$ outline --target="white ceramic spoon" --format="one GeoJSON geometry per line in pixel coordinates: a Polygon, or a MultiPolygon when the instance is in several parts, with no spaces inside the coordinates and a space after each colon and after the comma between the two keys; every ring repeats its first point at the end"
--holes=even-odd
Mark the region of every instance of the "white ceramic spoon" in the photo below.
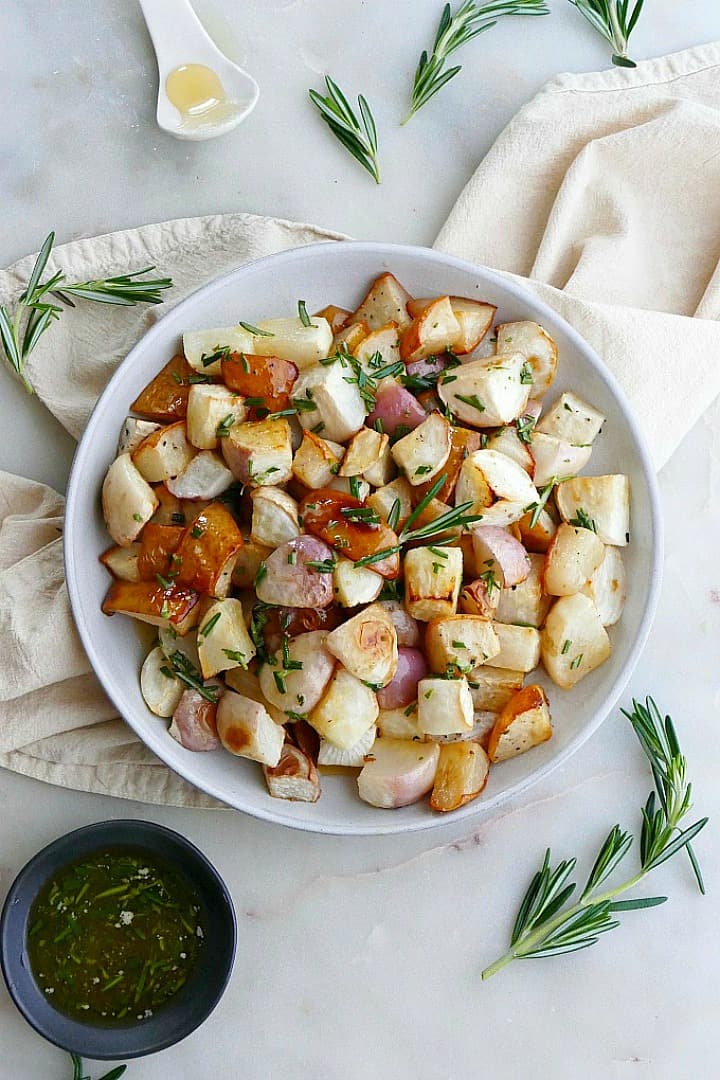
{"type": "Polygon", "coordinates": [[[231,61],[218,49],[202,25],[188,0],[139,0],[157,57],[159,76],[157,122],[160,128],[179,139],[202,140],[216,137],[233,129],[247,117],[255,106],[259,96],[259,86],[252,77],[231,61]],[[226,100],[212,110],[189,115],[180,111],[168,98],[167,81],[169,75],[185,65],[202,65],[216,73],[223,87],[226,100]]]}

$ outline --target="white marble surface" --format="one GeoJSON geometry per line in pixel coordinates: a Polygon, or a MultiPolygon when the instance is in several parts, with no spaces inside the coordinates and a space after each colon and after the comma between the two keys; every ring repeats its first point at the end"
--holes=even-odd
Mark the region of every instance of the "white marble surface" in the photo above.
{"type": "MultiPolygon", "coordinates": [[[[634,828],[648,788],[647,768],[625,723],[616,714],[574,759],[494,819],[472,829],[448,825],[429,836],[348,840],[297,834],[229,813],[164,810],[55,789],[6,772],[0,774],[0,898],[18,869],[40,846],[70,828],[107,817],[149,816],[188,835],[212,857],[234,892],[239,922],[238,958],[231,986],[209,1023],[178,1047],[129,1066],[128,1079],[243,1077],[247,1080],[367,1080],[473,1080],[485,1073],[501,1077],[708,1079],[717,1075],[716,1036],[720,990],[715,953],[720,867],[713,825],[697,842],[709,893],[700,899],[683,858],[659,869],[655,887],[671,897],[661,909],[626,915],[622,926],[594,949],[570,957],[513,966],[486,985],[479,981],[480,968],[504,949],[517,902],[547,843],[561,856],[579,854],[581,872],[587,870],[594,848],[615,820],[634,828]]],[[[175,216],[237,209],[311,220],[359,237],[430,244],[463,183],[511,114],[554,72],[604,67],[607,52],[565,0],[551,0],[553,19],[506,22],[466,49],[464,73],[405,129],[395,128],[414,62],[433,31],[440,0],[257,0],[251,5],[216,1],[213,25],[234,54],[261,82],[262,99],[251,121],[219,143],[187,145],[163,136],[154,126],[155,63],[133,0],[6,1],[3,7],[3,108],[0,112],[1,263],[6,264],[35,247],[51,226],[62,240],[175,216]],[[323,132],[303,97],[327,66],[348,90],[368,94],[381,127],[385,183],[377,190],[323,132]]],[[[698,810],[719,817],[717,715],[720,704],[720,574],[717,567],[719,407],[693,430],[660,478],[667,519],[666,576],[657,622],[626,696],[652,694],[676,717],[695,781],[698,810]]],[[[73,446],[40,406],[3,375],[0,399],[0,467],[63,487],[73,446]]],[[[720,37],[720,9],[715,0],[653,0],[635,32],[634,53],[639,59],[720,37]]],[[[69,1076],[68,1059],[30,1032],[1,988],[0,993],[0,1076],[33,1080],[69,1076]]]]}

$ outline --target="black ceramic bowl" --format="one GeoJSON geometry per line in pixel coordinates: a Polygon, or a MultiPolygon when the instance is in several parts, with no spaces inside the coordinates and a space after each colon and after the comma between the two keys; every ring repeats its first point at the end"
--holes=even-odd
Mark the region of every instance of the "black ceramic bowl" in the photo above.
{"type": "Polygon", "coordinates": [[[236,920],[231,898],[222,879],[207,858],[192,844],[176,832],[148,821],[119,820],[97,823],[66,834],[43,849],[22,869],[10,888],[0,920],[0,963],[9,992],[20,1012],[39,1034],[63,1049],[90,1058],[105,1060],[138,1057],[164,1049],[183,1039],[205,1021],[222,996],[232,970],[236,940],[236,920]],[[148,1020],[125,1026],[103,1026],[78,1022],[53,1008],[36,983],[29,965],[27,945],[28,922],[33,904],[44,884],[65,865],[99,850],[111,847],[127,847],[151,853],[169,863],[187,882],[197,895],[205,930],[203,946],[186,984],[148,1020]]]}

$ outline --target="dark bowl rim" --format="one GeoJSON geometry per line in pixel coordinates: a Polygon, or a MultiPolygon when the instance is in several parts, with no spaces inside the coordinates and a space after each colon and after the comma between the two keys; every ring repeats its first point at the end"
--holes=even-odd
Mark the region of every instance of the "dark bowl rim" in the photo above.
{"type": "MultiPolygon", "coordinates": [[[[46,1040],[66,1051],[97,1060],[133,1059],[158,1052],[176,1044],[196,1030],[210,1015],[222,998],[232,974],[237,940],[237,920],[230,891],[210,859],[185,836],[166,826],[143,819],[120,818],[91,823],[58,836],[29,859],[15,876],[6,895],[0,915],[0,966],[8,992],[14,1004],[27,1023],[46,1040]],[[226,916],[226,925],[221,932],[215,923],[208,928],[207,938],[221,948],[223,963],[218,971],[219,980],[214,993],[176,1029],[162,1036],[162,1029],[169,1027],[165,1020],[174,1014],[171,1002],[158,1012],[154,1022],[115,1027],[84,1024],[53,1008],[52,1003],[45,998],[52,1021],[48,1023],[37,1016],[18,985],[18,976],[23,968],[24,944],[21,953],[10,952],[10,934],[17,941],[18,918],[24,933],[32,906],[42,886],[54,872],[85,854],[111,843],[126,846],[146,847],[181,870],[191,866],[199,873],[208,892],[214,893],[226,916]],[[70,850],[78,841],[86,841],[96,836],[99,842],[77,854],[70,850]],[[24,885],[37,872],[42,874],[42,881],[23,894],[24,885]],[[131,1035],[134,1046],[122,1047],[122,1035],[131,1035]],[[151,1037],[154,1027],[156,1033],[144,1043],[137,1035],[146,1030],[151,1037]],[[115,835],[129,830],[137,834],[131,839],[115,835]],[[165,840],[173,849],[158,848],[157,840],[165,840]]],[[[24,982],[29,970],[21,974],[24,982]]]]}

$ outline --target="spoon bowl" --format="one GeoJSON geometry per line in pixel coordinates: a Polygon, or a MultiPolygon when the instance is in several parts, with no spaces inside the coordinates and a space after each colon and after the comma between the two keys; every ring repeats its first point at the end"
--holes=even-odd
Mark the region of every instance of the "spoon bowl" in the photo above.
{"type": "Polygon", "coordinates": [[[198,141],[217,137],[234,129],[247,117],[256,105],[260,89],[252,77],[222,53],[209,36],[188,0],[139,0],[156,54],[159,74],[158,100],[156,117],[159,128],[179,139],[198,141]],[[191,83],[211,88],[200,94],[194,105],[191,83]],[[181,97],[177,92],[178,88],[184,90],[181,97]]]}

